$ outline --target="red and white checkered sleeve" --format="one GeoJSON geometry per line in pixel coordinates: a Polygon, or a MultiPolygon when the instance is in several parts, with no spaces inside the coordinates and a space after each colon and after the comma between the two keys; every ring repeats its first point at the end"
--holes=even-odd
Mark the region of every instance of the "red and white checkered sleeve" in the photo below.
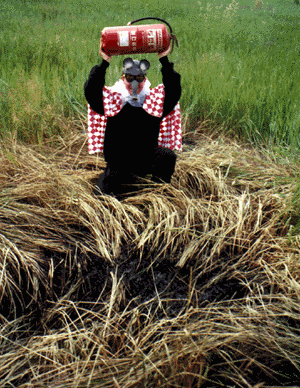
{"type": "Polygon", "coordinates": [[[102,94],[103,94],[103,103],[104,111],[105,115],[101,115],[96,112],[88,105],[88,150],[90,154],[98,152],[103,152],[104,138],[107,122],[107,118],[114,116],[119,113],[122,108],[123,104],[122,96],[118,93],[111,91],[109,87],[104,86],[102,94]]]}
{"type": "Polygon", "coordinates": [[[103,104],[105,116],[109,117],[113,117],[114,116],[121,111],[121,110],[123,106],[123,101],[122,96],[120,93],[116,92],[112,92],[110,88],[105,86],[103,89],[103,104]]]}
{"type": "Polygon", "coordinates": [[[163,107],[165,95],[164,87],[162,83],[156,87],[150,90],[150,92],[147,96],[143,105],[143,109],[149,114],[156,117],[161,117],[163,113],[163,107]]]}
{"type": "Polygon", "coordinates": [[[91,154],[99,152],[103,152],[104,136],[106,127],[107,119],[105,116],[99,114],[92,110],[88,104],[88,150],[89,154],[91,154]]]}
{"type": "Polygon", "coordinates": [[[158,139],[158,143],[159,147],[165,147],[174,150],[182,151],[182,140],[181,119],[181,115],[179,102],[178,102],[172,112],[165,117],[161,122],[160,126],[160,130],[158,139]]]}

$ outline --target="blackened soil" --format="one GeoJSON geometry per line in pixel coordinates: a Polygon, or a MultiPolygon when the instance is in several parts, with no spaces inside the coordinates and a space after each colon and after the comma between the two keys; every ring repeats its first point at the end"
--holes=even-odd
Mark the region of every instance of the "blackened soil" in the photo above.
{"type": "Polygon", "coordinates": [[[176,316],[187,307],[192,305],[195,307],[203,307],[209,303],[228,300],[245,296],[245,289],[238,279],[229,279],[226,273],[222,274],[223,268],[215,266],[213,270],[207,270],[203,271],[199,268],[191,266],[187,266],[180,268],[176,266],[176,261],[172,261],[167,258],[152,261],[148,260],[141,260],[133,254],[129,255],[125,252],[121,256],[117,262],[117,272],[125,287],[125,294],[127,300],[135,299],[137,305],[147,303],[152,304],[155,309],[163,302],[164,308],[163,314],[170,318],[176,316]]]}
{"type": "Polygon", "coordinates": [[[75,302],[101,302],[106,303],[110,295],[112,287],[112,274],[117,274],[117,278],[120,282],[124,293],[120,308],[128,306],[128,302],[135,306],[146,303],[155,309],[163,303],[165,307],[162,313],[170,317],[176,316],[184,309],[192,305],[196,307],[204,306],[209,303],[229,300],[245,296],[245,289],[238,279],[231,278],[224,267],[216,265],[210,270],[198,268],[192,265],[181,268],[176,266],[176,262],[168,258],[157,257],[152,253],[155,260],[151,258],[140,258],[139,254],[124,247],[120,257],[114,260],[114,266],[100,256],[75,252],[67,256],[49,250],[44,252],[45,266],[44,270],[47,276],[51,265],[54,270],[47,286],[40,285],[38,292],[33,299],[34,291],[26,284],[26,273],[21,277],[25,282],[20,289],[22,293],[15,295],[13,307],[8,302],[1,315],[8,317],[18,317],[29,312],[35,311],[39,316],[49,304],[65,297],[75,302]]]}
{"type": "MultiPolygon", "coordinates": [[[[119,257],[115,260],[113,265],[103,258],[95,255],[86,255],[81,252],[71,252],[68,258],[56,252],[44,251],[45,263],[45,271],[49,272],[50,264],[54,270],[51,287],[47,289],[41,286],[36,299],[32,301],[32,291],[24,284],[23,295],[16,295],[14,307],[7,310],[9,316],[13,310],[14,315],[20,316],[27,313],[31,322],[33,333],[42,332],[45,324],[53,330],[61,328],[66,323],[60,320],[59,312],[55,312],[49,319],[49,306],[58,301],[64,299],[75,302],[81,308],[89,310],[107,304],[110,298],[113,284],[112,274],[117,277],[122,295],[116,307],[120,311],[138,306],[141,313],[146,309],[145,317],[150,315],[154,320],[162,318],[174,318],[191,306],[198,307],[204,307],[213,302],[229,302],[233,299],[242,298],[249,292],[238,278],[233,277],[226,265],[228,261],[225,256],[221,259],[216,258],[216,264],[209,269],[199,266],[200,260],[182,268],[176,267],[176,262],[167,257],[163,258],[149,253],[142,258],[134,251],[125,246],[119,257]]],[[[245,372],[244,379],[254,385],[259,381],[272,385],[276,383],[291,385],[299,375],[298,369],[290,363],[283,366],[275,356],[267,361],[271,369],[276,366],[277,374],[270,376],[261,368],[254,366],[245,372]]],[[[224,361],[218,354],[212,355],[209,361],[210,366],[208,378],[210,383],[203,388],[214,387],[211,383],[218,375],[218,386],[235,386],[230,376],[220,375],[220,365],[224,365],[224,361]]],[[[70,308],[68,315],[70,319],[78,319],[78,310],[70,308]]],[[[257,349],[252,349],[254,353],[264,366],[266,362],[266,354],[257,355],[257,349]]],[[[233,348],[232,361],[237,357],[235,366],[239,366],[240,354],[235,352],[233,348]]],[[[0,314],[5,315],[5,307],[0,314]]],[[[153,346],[150,339],[149,347],[153,346]]],[[[240,365],[242,372],[244,364],[240,365]]]]}

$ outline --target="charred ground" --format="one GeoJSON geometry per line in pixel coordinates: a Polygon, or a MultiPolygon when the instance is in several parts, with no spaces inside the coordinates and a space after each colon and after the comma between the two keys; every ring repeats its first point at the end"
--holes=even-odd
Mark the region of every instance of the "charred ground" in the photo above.
{"type": "Polygon", "coordinates": [[[121,200],[111,197],[93,195],[93,184],[104,167],[104,159],[86,154],[82,136],[74,134],[68,141],[62,141],[52,150],[5,143],[2,148],[1,197],[0,215],[2,347],[2,386],[37,386],[46,384],[57,387],[73,386],[75,380],[81,386],[125,387],[239,386],[274,383],[292,384],[299,375],[299,331],[298,280],[300,272],[298,239],[289,237],[289,219],[292,215],[288,208],[293,189],[288,179],[295,172],[295,166],[270,154],[219,138],[195,134],[186,141],[171,185],[142,186],[140,192],[121,200]],[[24,348],[28,349],[28,360],[19,364],[19,357],[24,348]],[[14,374],[3,364],[14,365],[14,374]]]}

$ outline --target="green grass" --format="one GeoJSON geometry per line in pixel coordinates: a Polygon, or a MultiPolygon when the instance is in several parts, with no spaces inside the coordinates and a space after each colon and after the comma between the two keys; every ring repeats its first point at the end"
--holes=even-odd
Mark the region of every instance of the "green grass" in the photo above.
{"type": "MultiPolygon", "coordinates": [[[[179,46],[172,55],[175,67],[182,75],[183,91],[181,101],[182,110],[190,130],[196,126],[199,120],[210,119],[215,124],[258,142],[265,141],[271,145],[286,145],[299,148],[300,116],[299,98],[300,92],[300,74],[297,66],[300,54],[300,44],[297,30],[300,20],[300,7],[291,0],[281,1],[275,0],[261,4],[260,0],[233,2],[221,0],[202,1],[150,0],[146,3],[119,1],[95,2],[91,0],[61,1],[56,0],[40,1],[2,0],[1,8],[0,108],[1,112],[0,131],[2,135],[12,134],[22,140],[39,143],[55,134],[64,132],[63,119],[77,119],[86,113],[86,103],[83,93],[83,85],[92,66],[100,61],[98,50],[101,29],[107,26],[126,25],[128,21],[145,16],[156,16],[164,18],[171,24],[179,40],[179,46]]],[[[114,57],[107,75],[107,84],[113,84],[119,76],[123,57],[114,57]]],[[[159,63],[156,54],[145,56],[152,62],[149,77],[153,85],[161,82],[159,63]]]]}

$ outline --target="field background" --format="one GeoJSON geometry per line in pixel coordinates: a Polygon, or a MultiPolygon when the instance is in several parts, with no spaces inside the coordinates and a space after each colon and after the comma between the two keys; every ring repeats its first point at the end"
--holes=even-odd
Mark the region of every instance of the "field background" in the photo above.
{"type": "MultiPolygon", "coordinates": [[[[216,125],[260,142],[265,139],[270,145],[290,145],[297,150],[299,146],[300,110],[299,106],[300,84],[299,65],[300,45],[297,31],[300,18],[300,7],[292,0],[231,2],[219,0],[204,1],[152,0],[142,4],[137,1],[109,1],[72,0],[64,2],[56,0],[42,1],[31,1],[3,0],[1,6],[1,35],[0,84],[1,134],[12,133],[19,138],[32,143],[65,131],[60,119],[70,117],[81,120],[86,113],[86,104],[83,93],[83,85],[92,66],[100,62],[98,50],[101,29],[107,26],[126,25],[128,21],[149,15],[165,18],[172,26],[179,40],[179,46],[172,55],[175,67],[182,75],[183,91],[181,103],[185,121],[191,131],[200,120],[210,120],[216,125]]],[[[153,85],[161,81],[157,55],[146,55],[152,65],[148,75],[153,85]]],[[[107,84],[115,83],[120,74],[122,58],[114,58],[108,71],[107,84]]]]}
{"type": "MultiPolygon", "coordinates": [[[[294,386],[300,379],[300,270],[299,87],[299,37],[300,1],[192,1],[166,0],[145,2],[74,0],[65,1],[1,0],[0,113],[0,387],[7,388],[178,388],[192,388],[294,386]],[[171,185],[144,185],[137,194],[120,201],[113,197],[93,195],[93,185],[105,165],[102,155],[88,155],[86,140],[87,115],[83,86],[91,68],[100,61],[98,51],[100,32],[106,26],[123,25],[132,19],[150,15],[165,18],[172,26],[180,42],[170,57],[182,76],[183,91],[181,101],[184,135],[183,151],[178,160],[171,185]]],[[[107,84],[111,85],[120,77],[122,57],[113,59],[107,73],[107,84]]],[[[159,59],[154,54],[145,56],[152,62],[149,77],[153,86],[161,81],[159,59]]]]}

